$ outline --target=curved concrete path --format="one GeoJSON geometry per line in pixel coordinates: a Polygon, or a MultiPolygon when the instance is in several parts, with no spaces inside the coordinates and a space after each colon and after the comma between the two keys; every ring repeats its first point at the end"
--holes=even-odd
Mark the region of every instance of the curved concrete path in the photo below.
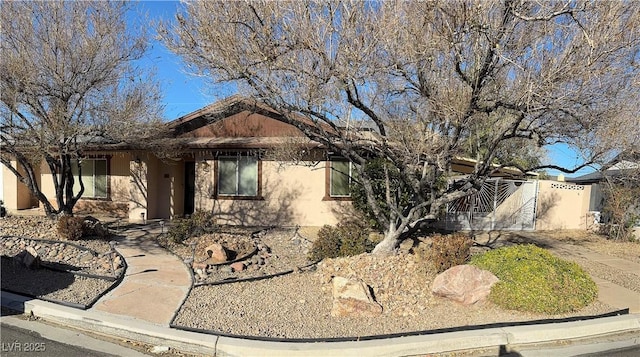
{"type": "Polygon", "coordinates": [[[123,256],[128,266],[123,281],[114,289],[100,299],[91,309],[128,317],[164,326],[168,326],[175,313],[179,308],[189,292],[191,284],[191,274],[180,258],[171,254],[157,245],[154,239],[160,232],[159,228],[153,228],[150,224],[127,229],[117,234],[120,238],[115,249],[123,256]]]}

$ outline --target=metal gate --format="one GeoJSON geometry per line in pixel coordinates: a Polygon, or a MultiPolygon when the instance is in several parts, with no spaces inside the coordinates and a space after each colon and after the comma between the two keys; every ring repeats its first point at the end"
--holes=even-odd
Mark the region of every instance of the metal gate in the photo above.
{"type": "Polygon", "coordinates": [[[536,202],[538,187],[538,181],[508,180],[499,178],[487,180],[480,190],[476,193],[462,198],[450,203],[447,207],[447,211],[445,221],[446,229],[451,230],[531,230],[535,229],[536,202]]]}

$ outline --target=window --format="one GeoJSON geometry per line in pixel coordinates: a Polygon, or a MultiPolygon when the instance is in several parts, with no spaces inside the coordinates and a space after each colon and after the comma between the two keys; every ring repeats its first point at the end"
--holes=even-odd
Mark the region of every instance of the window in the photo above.
{"type": "MultiPolygon", "coordinates": [[[[84,185],[84,191],[82,195],[83,198],[108,198],[107,187],[107,159],[84,159],[78,162],[81,167],[81,174],[82,182],[84,185]]],[[[74,194],[79,193],[81,187],[78,178],[78,164],[72,166],[72,170],[74,177],[74,194]]]]}
{"type": "Polygon", "coordinates": [[[350,187],[352,182],[352,163],[348,161],[340,160],[332,160],[330,163],[330,197],[351,197],[350,187]]]}
{"type": "Polygon", "coordinates": [[[218,195],[227,196],[243,196],[247,197],[258,196],[258,161],[256,157],[242,156],[236,157],[222,157],[218,159],[218,182],[217,189],[218,195]]]}

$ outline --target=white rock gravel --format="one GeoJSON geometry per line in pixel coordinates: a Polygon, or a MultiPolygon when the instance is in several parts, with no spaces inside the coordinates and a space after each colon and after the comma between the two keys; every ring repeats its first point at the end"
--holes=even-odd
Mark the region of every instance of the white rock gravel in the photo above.
{"type": "MultiPolygon", "coordinates": [[[[266,280],[195,287],[180,310],[174,324],[231,334],[281,338],[327,338],[358,337],[382,334],[400,334],[413,331],[438,329],[503,322],[524,321],[582,315],[595,315],[613,311],[611,307],[597,302],[578,312],[554,316],[507,311],[488,303],[467,307],[432,296],[430,289],[435,273],[420,260],[406,251],[402,254],[382,257],[365,254],[356,257],[324,260],[317,268],[266,280]],[[331,318],[331,277],[336,275],[361,279],[373,288],[375,299],[383,306],[383,314],[375,318],[331,318]]],[[[292,234],[293,230],[274,230],[273,234],[260,237],[278,259],[272,259],[269,268],[274,270],[300,266],[306,261],[305,251],[309,243],[292,234]]],[[[104,288],[105,281],[75,277],[73,281],[66,277],[50,275],[33,277],[34,281],[50,281],[57,289],[42,295],[49,298],[81,303],[89,301],[93,292],[104,288]]],[[[11,218],[0,220],[0,236],[11,235],[57,240],[54,226],[40,218],[20,218],[18,224],[11,218]]],[[[640,260],[640,244],[622,248],[614,243],[595,240],[577,240],[573,237],[566,238],[561,231],[555,233],[566,243],[575,243],[587,248],[600,247],[597,251],[635,261],[640,260]]],[[[578,262],[592,274],[617,282],[627,281],[636,284],[632,277],[591,262],[578,262]]],[[[3,285],[11,270],[3,264],[3,285]]],[[[182,251],[192,255],[187,244],[182,251]]],[[[539,234],[546,239],[554,235],[539,234]]],[[[36,274],[45,274],[45,270],[38,270],[36,274]]],[[[89,242],[77,241],[82,244],[89,242]]]]}
{"type": "Polygon", "coordinates": [[[44,264],[48,264],[59,269],[69,270],[79,273],[90,274],[109,277],[113,278],[123,272],[123,268],[118,269],[119,258],[112,255],[115,261],[116,275],[113,274],[109,255],[110,247],[108,241],[91,239],[68,242],[60,239],[57,234],[55,221],[47,218],[38,216],[30,217],[19,217],[13,216],[0,219],[0,255],[2,255],[2,285],[3,289],[38,297],[83,305],[87,305],[114,284],[114,282],[96,278],[79,276],[68,272],[56,271],[44,268],[33,270],[27,269],[15,263],[11,257],[15,255],[28,246],[33,247],[39,254],[44,264]]]}

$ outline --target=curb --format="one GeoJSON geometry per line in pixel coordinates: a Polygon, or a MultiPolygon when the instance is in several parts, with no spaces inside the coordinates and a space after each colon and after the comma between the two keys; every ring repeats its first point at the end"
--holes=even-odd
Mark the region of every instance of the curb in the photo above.
{"type": "Polygon", "coordinates": [[[219,356],[321,356],[334,355],[359,357],[368,356],[398,356],[453,352],[466,350],[511,349],[517,346],[535,345],[540,346],[553,345],[560,341],[572,341],[635,332],[640,333],[640,314],[623,315],[578,321],[519,326],[510,326],[402,337],[396,337],[379,340],[336,342],[282,342],[251,340],[233,337],[210,335],[173,329],[166,326],[152,324],[124,316],[89,310],[79,310],[2,291],[2,306],[51,321],[107,335],[120,337],[150,344],[169,346],[181,351],[219,356]]]}

